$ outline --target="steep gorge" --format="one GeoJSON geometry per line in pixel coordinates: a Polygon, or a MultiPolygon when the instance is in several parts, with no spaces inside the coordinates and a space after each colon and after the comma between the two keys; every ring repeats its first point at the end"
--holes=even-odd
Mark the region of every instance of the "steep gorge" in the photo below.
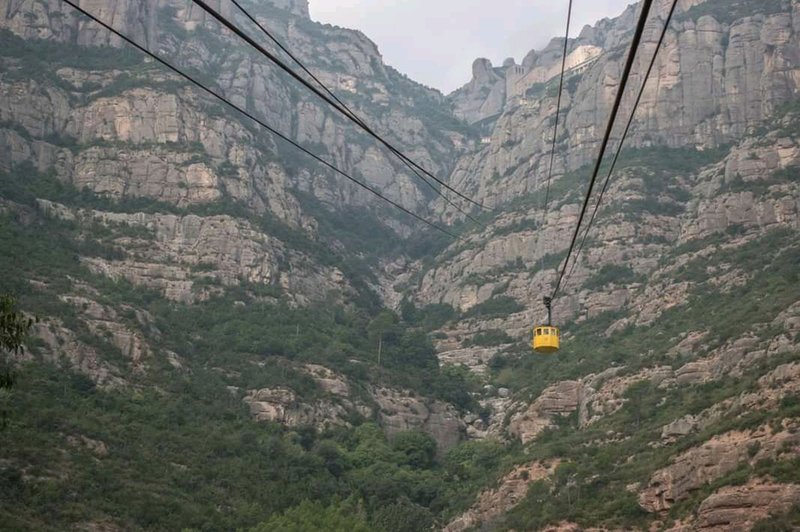
{"type": "MultiPolygon", "coordinates": [[[[1,432],[0,472],[7,481],[0,498],[14,528],[242,528],[270,520],[305,500],[347,508],[375,530],[420,529],[417,517],[446,530],[486,529],[748,529],[765,519],[795,523],[800,502],[797,429],[800,343],[800,138],[800,3],[789,1],[682,0],[599,218],[556,307],[555,320],[564,325],[564,350],[551,360],[532,356],[526,343],[573,231],[588,172],[616,87],[637,7],[585,29],[571,42],[563,132],[559,137],[550,211],[542,210],[560,41],[498,69],[479,59],[471,83],[448,97],[416,84],[384,64],[376,47],[360,33],[312,22],[305,1],[248,2],[249,6],[361,115],[451,185],[498,209],[481,217],[488,228],[475,229],[392,158],[223,32],[188,1],[80,3],[131,36],[198,73],[236,102],[408,207],[462,231],[458,243],[442,240],[322,169],[100,31],[56,0],[0,0],[0,223],[5,277],[0,290],[18,295],[22,308],[42,318],[22,362],[12,430],[1,432]],[[96,498],[109,482],[120,488],[111,500],[96,498]]],[[[642,73],[669,2],[659,0],[634,72],[642,73]]],[[[219,9],[230,18],[236,10],[221,0],[219,9]]]]}

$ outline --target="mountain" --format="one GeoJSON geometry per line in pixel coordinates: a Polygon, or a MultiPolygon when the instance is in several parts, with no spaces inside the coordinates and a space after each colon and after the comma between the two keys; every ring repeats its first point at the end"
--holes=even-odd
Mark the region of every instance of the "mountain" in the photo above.
{"type": "MultiPolygon", "coordinates": [[[[477,227],[377,144],[227,33],[189,0],[79,4],[202,80],[274,127],[402,205],[461,235],[456,242],[439,235],[314,162],[83,18],[60,0],[0,0],[0,261],[0,294],[13,294],[22,310],[39,318],[25,352],[14,356],[16,386],[2,398],[10,421],[0,433],[0,501],[10,530],[244,529],[501,530],[785,529],[798,524],[800,454],[800,178],[800,3],[793,0],[681,0],[595,224],[554,305],[554,319],[562,328],[562,351],[553,357],[534,356],[528,345],[532,325],[544,319],[542,296],[550,293],[570,242],[638,13],[636,6],[584,29],[570,43],[553,181],[547,179],[563,39],[499,68],[479,58],[470,83],[448,96],[424,87],[384,64],[376,45],[356,31],[315,23],[304,0],[249,1],[243,4],[371,126],[449,184],[495,210],[473,213],[486,227],[477,227]]],[[[659,0],[636,59],[631,85],[638,88],[670,4],[659,0]]],[[[230,3],[209,3],[256,35],[230,3]]]]}

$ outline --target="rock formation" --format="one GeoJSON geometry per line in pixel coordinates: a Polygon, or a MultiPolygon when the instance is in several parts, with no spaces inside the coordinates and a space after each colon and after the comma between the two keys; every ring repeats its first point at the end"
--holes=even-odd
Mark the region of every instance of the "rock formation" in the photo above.
{"type": "MultiPolygon", "coordinates": [[[[399,161],[220,29],[196,6],[182,0],[81,2],[124,33],[189,69],[236,103],[410,210],[461,233],[458,241],[441,243],[356,186],[348,184],[99,29],[56,0],[0,0],[0,235],[39,260],[33,266],[4,248],[9,288],[19,292],[26,310],[40,315],[31,347],[21,355],[47,385],[45,369],[55,364],[80,393],[132,398],[170,430],[182,430],[184,404],[254,430],[215,442],[214,454],[233,446],[255,450],[271,430],[281,434],[280,445],[324,470],[319,485],[303,486],[302,498],[333,485],[369,505],[371,494],[345,490],[354,482],[333,464],[351,429],[369,420],[388,449],[406,431],[425,431],[438,443],[434,474],[458,483],[448,468],[448,450],[469,450],[469,460],[488,461],[479,452],[499,442],[509,454],[493,466],[498,483],[455,494],[413,489],[414,506],[453,504],[445,530],[503,527],[507,512],[547,512],[551,530],[658,528],[747,531],[762,519],[788,512],[800,501],[799,482],[789,470],[799,454],[797,396],[800,389],[800,296],[797,273],[800,214],[800,4],[796,1],[681,0],[597,218],[558,293],[553,319],[563,327],[563,353],[545,360],[529,353],[530,328],[545,318],[540,298],[552,289],[579,219],[588,171],[617,88],[637,8],[585,28],[569,40],[565,91],[552,181],[547,180],[562,40],[498,66],[478,58],[469,83],[449,96],[422,87],[384,64],[376,45],[358,32],[312,22],[307,0],[248,2],[254,13],[371,126],[454,187],[493,208],[474,228],[399,161]],[[422,359],[389,367],[371,359],[375,314],[386,312],[407,335],[393,341],[398,360],[422,359]],[[260,315],[238,316],[274,303],[276,322],[293,311],[307,319],[308,348],[298,326],[292,343],[260,315]],[[182,312],[203,315],[208,330],[169,331],[182,312]],[[536,480],[547,484],[547,499],[539,509],[525,494],[536,480]],[[570,481],[590,487],[593,501],[573,501],[570,481]],[[304,441],[304,432],[326,439],[321,451],[304,441]],[[174,399],[170,412],[157,410],[162,398],[174,399]],[[324,321],[330,327],[323,343],[315,336],[324,321]],[[285,368],[293,377],[280,380],[272,367],[285,368]]],[[[50,420],[28,430],[50,430],[64,450],[31,467],[28,449],[0,462],[3,479],[19,480],[20,493],[54,493],[57,483],[87,469],[71,455],[100,464],[131,456],[126,439],[50,420]]],[[[635,65],[632,87],[638,86],[670,2],[658,0],[635,65]]],[[[47,528],[36,513],[8,526],[47,528]]],[[[210,517],[192,528],[242,528],[210,517]]],[[[108,519],[110,530],[152,525],[108,519]]],[[[84,529],[98,528],[107,518],[99,509],[84,529]]],[[[226,516],[240,511],[214,502],[215,512],[226,516]]],[[[92,409],[105,403],[80,396],[80,404],[92,409]]],[[[232,18],[229,2],[210,2],[232,18]]],[[[403,476],[411,466],[394,464],[403,476]]]]}
{"type": "Polygon", "coordinates": [[[526,495],[529,484],[538,481],[550,478],[559,462],[547,463],[534,463],[517,467],[502,478],[496,488],[482,492],[469,510],[451,521],[443,528],[443,532],[460,532],[471,529],[477,526],[491,526],[491,522],[512,508],[526,495]]]}

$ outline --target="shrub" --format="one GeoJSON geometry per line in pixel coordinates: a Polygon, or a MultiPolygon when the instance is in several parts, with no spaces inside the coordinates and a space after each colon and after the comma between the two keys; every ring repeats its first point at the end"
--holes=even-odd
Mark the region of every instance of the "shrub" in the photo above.
{"type": "Polygon", "coordinates": [[[464,317],[481,317],[504,316],[520,312],[525,308],[513,298],[509,296],[497,296],[477,305],[473,307],[464,314],[464,317]]]}

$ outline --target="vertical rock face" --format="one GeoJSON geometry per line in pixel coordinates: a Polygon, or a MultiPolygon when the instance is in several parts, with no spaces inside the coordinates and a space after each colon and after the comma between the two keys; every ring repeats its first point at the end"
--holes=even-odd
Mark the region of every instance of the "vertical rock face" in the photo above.
{"type": "MultiPolygon", "coordinates": [[[[19,38],[83,47],[97,60],[60,69],[58,64],[45,66],[47,54],[38,56],[44,70],[56,70],[60,80],[55,85],[40,72],[32,76],[16,74],[25,62],[18,51],[4,57],[4,76],[0,85],[0,120],[18,125],[26,135],[3,134],[0,151],[17,153],[16,160],[31,160],[30,154],[47,152],[47,159],[40,158],[43,171],[54,165],[63,179],[113,197],[145,197],[184,206],[230,198],[258,211],[274,207],[267,198],[284,196],[283,203],[297,203],[286,189],[289,185],[334,205],[374,205],[373,197],[351,183],[331,179],[328,170],[293,152],[286,144],[277,144],[259,128],[157,66],[57,0],[3,0],[0,4],[0,28],[8,30],[7,40],[16,48],[19,38]],[[103,46],[117,47],[124,59],[112,62],[103,46]],[[60,150],[55,138],[74,142],[70,151],[60,150]]],[[[219,92],[347,171],[362,176],[393,199],[414,209],[426,204],[428,192],[411,171],[315,98],[308,95],[240,41],[217,30],[219,25],[194,4],[181,0],[164,0],[157,2],[84,2],[82,6],[121,32],[183,67],[209,72],[207,77],[219,92]]],[[[414,146],[413,157],[437,174],[445,175],[462,147],[469,144],[462,124],[452,118],[447,125],[417,107],[443,105],[443,96],[414,83],[383,64],[376,46],[358,32],[320,25],[309,20],[306,0],[280,0],[246,6],[358,113],[370,117],[370,126],[401,146],[414,146]]],[[[234,16],[229,2],[209,3],[228,17],[234,16]]]]}
{"type": "Polygon", "coordinates": [[[577,409],[581,401],[583,393],[583,383],[572,381],[563,381],[548,388],[524,411],[511,416],[508,430],[510,434],[518,438],[524,443],[530,442],[541,432],[552,425],[554,417],[569,414],[577,409]]]}
{"type": "Polygon", "coordinates": [[[409,390],[383,387],[373,387],[368,391],[373,402],[366,404],[351,396],[351,383],[341,375],[324,366],[308,364],[302,370],[314,379],[320,389],[327,394],[326,398],[310,401],[301,397],[291,388],[282,387],[248,391],[243,400],[247,404],[254,419],[263,422],[275,422],[290,427],[313,426],[320,430],[337,426],[351,426],[350,420],[358,418],[377,418],[386,435],[390,439],[400,433],[410,431],[425,431],[436,441],[440,455],[461,442],[465,435],[465,423],[452,405],[423,397],[409,390]]]}
{"type": "Polygon", "coordinates": [[[415,430],[423,430],[431,435],[437,441],[440,451],[445,451],[463,440],[466,428],[464,422],[452,405],[438,401],[433,401],[402,390],[379,387],[372,389],[370,393],[379,408],[381,421],[385,430],[390,437],[400,432],[415,430]]]}
{"type": "MultiPolygon", "coordinates": [[[[629,310],[634,314],[616,323],[609,333],[629,325],[654,324],[665,311],[686,306],[695,285],[684,279],[676,279],[675,271],[685,262],[699,257],[690,253],[671,266],[663,266],[663,254],[682,246],[696,245],[704,239],[723,238],[730,232],[750,233],[749,240],[758,234],[782,229],[796,231],[800,226],[800,203],[795,175],[800,164],[800,150],[794,131],[799,119],[793,111],[775,122],[771,118],[761,122],[770,131],[757,137],[747,136],[695,166],[676,175],[668,170],[661,173],[648,169],[648,165],[672,164],[668,159],[694,153],[653,148],[643,153],[650,159],[617,172],[606,197],[614,198],[592,228],[592,237],[574,269],[574,275],[564,291],[565,301],[556,308],[556,320],[593,318],[605,312],[629,310]],[[582,288],[602,267],[628,266],[634,274],[625,282],[582,288]]],[[[542,212],[542,197],[536,194],[518,197],[521,208],[511,210],[494,220],[485,232],[473,234],[450,249],[421,274],[414,296],[422,303],[446,303],[465,311],[502,293],[522,303],[554,283],[557,265],[547,262],[567,251],[580,208],[576,192],[551,198],[549,213],[542,212]]],[[[719,264],[711,271],[714,287],[724,293],[734,292],[752,280],[752,275],[730,264],[719,264]]],[[[479,328],[503,329],[516,338],[529,333],[532,317],[527,309],[503,320],[469,325],[473,333],[479,328]]],[[[555,178],[556,188],[560,179],[572,181],[576,177],[555,178]]]]}
{"type": "MultiPolygon", "coordinates": [[[[51,39],[63,42],[74,41],[82,45],[97,46],[120,45],[119,39],[111,36],[99,27],[88,24],[78,16],[72,8],[64,3],[45,0],[3,0],[0,4],[0,12],[4,14],[3,27],[24,38],[51,39]]],[[[79,3],[82,8],[97,14],[120,30],[152,45],[155,41],[158,16],[157,4],[150,2],[139,2],[135,0],[123,0],[111,3],[93,0],[84,0],[79,3]]]]}
{"type": "Polygon", "coordinates": [[[448,98],[454,103],[456,115],[472,124],[495,117],[501,113],[505,102],[506,92],[505,72],[502,68],[496,69],[488,59],[481,58],[474,61],[472,72],[472,80],[465,86],[451,94],[448,98]]]}
{"type": "MultiPolygon", "coordinates": [[[[750,12],[728,11],[710,0],[695,7],[696,2],[681,3],[639,107],[637,126],[628,138],[625,146],[716,147],[740,137],[755,123],[770,116],[781,105],[795,98],[798,90],[798,68],[793,59],[800,51],[796,27],[798,14],[795,2],[776,3],[750,12]]],[[[515,91],[507,92],[502,111],[493,126],[491,146],[461,159],[453,175],[453,183],[471,192],[490,204],[501,204],[542,187],[549,161],[549,149],[560,65],[559,44],[555,41],[544,52],[530,54],[523,63],[502,69],[488,83],[499,83],[499,77],[516,76],[515,91]]],[[[556,174],[576,169],[591,162],[616,92],[628,44],[623,29],[631,27],[633,7],[621,17],[586,31],[570,45],[566,89],[562,120],[563,130],[557,149],[556,174]]],[[[494,93],[475,80],[450,96],[458,112],[472,121],[487,117],[477,112],[484,105],[496,108],[494,93]],[[477,94],[483,94],[484,104],[477,101],[477,94]]],[[[638,87],[661,29],[657,17],[647,28],[643,44],[636,59],[631,87],[638,87]]],[[[656,12],[662,19],[669,2],[658,2],[656,12]]],[[[624,102],[623,117],[629,112],[632,98],[624,102]]]]}
{"type": "Polygon", "coordinates": [[[289,299],[301,304],[349,292],[350,288],[338,269],[315,265],[312,258],[286,246],[279,240],[258,231],[251,223],[228,216],[214,216],[112,213],[99,211],[73,210],[59,204],[42,200],[38,203],[44,212],[52,217],[90,227],[92,223],[102,223],[112,235],[108,242],[116,247],[116,256],[110,258],[93,256],[83,258],[83,262],[90,270],[117,280],[124,279],[136,285],[161,291],[167,299],[189,303],[203,300],[223,292],[225,288],[246,284],[274,287],[289,299]]]}
{"type": "Polygon", "coordinates": [[[343,405],[325,400],[321,400],[311,404],[302,403],[296,393],[288,388],[277,388],[250,391],[243,401],[247,404],[254,419],[260,422],[272,422],[291,427],[312,426],[322,430],[338,426],[350,426],[346,420],[348,413],[343,405]]]}

